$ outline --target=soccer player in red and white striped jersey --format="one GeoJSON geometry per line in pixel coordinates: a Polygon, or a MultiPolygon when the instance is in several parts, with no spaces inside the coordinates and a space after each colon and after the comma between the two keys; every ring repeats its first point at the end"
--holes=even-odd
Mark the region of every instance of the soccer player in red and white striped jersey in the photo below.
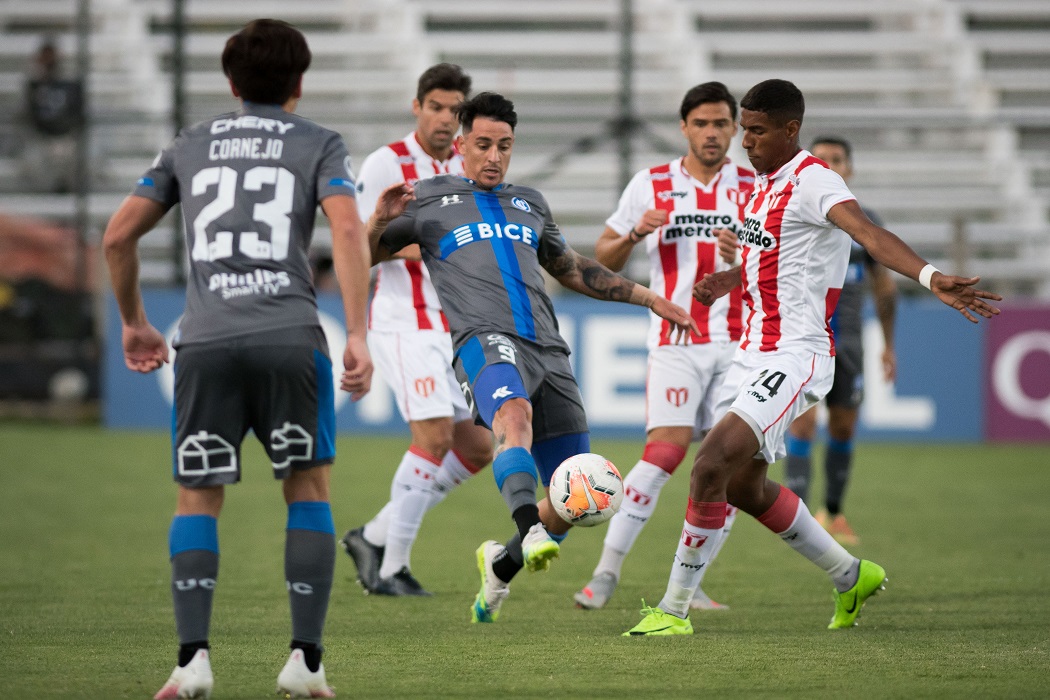
{"type": "MultiPolygon", "coordinates": [[[[413,439],[395,474],[389,502],[364,526],[347,532],[341,543],[357,564],[360,582],[369,592],[387,595],[428,595],[410,571],[410,553],[425,512],[442,500],[450,490],[492,461],[492,432],[474,422],[452,368],[452,346],[448,323],[417,246],[411,246],[394,259],[378,263],[376,287],[370,307],[368,341],[378,372],[391,388],[403,418],[408,422],[413,439]]],[[[471,80],[457,65],[442,63],[427,69],[419,78],[413,110],[418,127],[405,138],[377,149],[363,161],[358,180],[359,215],[368,220],[382,191],[393,184],[414,182],[442,174],[463,173],[463,159],[453,146],[458,122],[452,110],[470,93],[471,80]]]]}
{"type": "MultiPolygon", "coordinates": [[[[596,246],[596,258],[614,270],[621,270],[637,244],[644,244],[650,263],[650,289],[690,311],[700,331],[685,345],[672,343],[668,322],[652,314],[648,339],[647,408],[647,440],[642,457],[625,477],[625,498],[620,510],[610,523],[601,557],[591,581],[574,596],[578,606],[589,609],[603,608],[616,587],[625,558],[654,511],[661,490],[683,460],[690,444],[712,427],[715,402],[742,332],[741,315],[742,296],[739,289],[707,306],[692,299],[692,286],[706,274],[731,268],[718,254],[718,231],[742,231],[745,207],[754,186],[755,172],[731,162],[726,155],[736,131],[737,102],[720,81],[696,85],[685,94],[680,107],[680,128],[688,144],[687,154],[669,163],[639,171],[628,185],[596,246]]],[[[698,586],[691,606],[699,610],[726,607],[711,600],[698,586]]],[[[726,535],[735,517],[735,508],[728,508],[726,535]]]]}
{"type": "Polygon", "coordinates": [[[865,601],[884,586],[885,570],[873,562],[854,558],[819,525],[795,493],[767,478],[768,465],[785,454],[784,436],[790,423],[822,398],[832,385],[834,369],[834,337],[828,325],[845,277],[851,237],[884,266],[916,280],[971,321],[999,313],[984,299],[999,300],[1000,296],[974,288],[980,279],[942,275],[892,233],[869,221],[839,175],[798,145],[805,99],[791,82],[770,79],[754,86],[740,102],[744,149],[759,175],[739,238],[744,250],[740,267],[706,276],[694,288],[694,298],[708,305],[742,284],[746,311],[744,338],[727,375],[716,410],[717,422],[700,446],[693,468],[686,517],[665,594],[657,607],[643,610],[643,620],[626,635],[692,634],[687,611],[700,575],[722,538],[727,503],[751,515],[828,574],[835,588],[836,606],[829,629],[852,628],[865,601]]]}

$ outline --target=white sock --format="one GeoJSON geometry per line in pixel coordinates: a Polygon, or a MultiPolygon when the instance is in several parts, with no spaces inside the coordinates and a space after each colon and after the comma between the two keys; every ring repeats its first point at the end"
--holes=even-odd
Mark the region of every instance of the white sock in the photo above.
{"type": "Polygon", "coordinates": [[[623,562],[644,527],[654,512],[660,492],[671,476],[668,472],[648,462],[641,460],[630,470],[624,480],[625,494],[620,509],[609,522],[601,558],[593,574],[611,573],[619,579],[623,562]]]}
{"type": "Polygon", "coordinates": [[[363,536],[366,541],[375,546],[385,546],[387,536],[390,513],[392,509],[392,501],[388,501],[378,513],[368,522],[364,525],[363,532],[363,536]]]}
{"type": "Polygon", "coordinates": [[[777,533],[787,544],[826,572],[840,592],[846,591],[856,583],[859,567],[859,560],[854,557],[833,538],[813,517],[805,503],[800,500],[793,522],[787,530],[777,533]]]}
{"type": "Polygon", "coordinates": [[[710,529],[697,527],[685,520],[681,537],[676,551],[666,592],[658,607],[671,614],[684,618],[688,615],[690,602],[700,582],[701,573],[710,561],[712,553],[716,550],[722,535],[722,528],[710,529]]]}
{"type": "Polygon", "coordinates": [[[716,559],[729,535],[738,513],[738,509],[733,506],[727,506],[726,513],[726,522],[722,529],[722,534],[712,551],[708,565],[701,569],[699,581],[701,582],[710,568],[710,564],[716,559]]]}
{"type": "Polygon", "coordinates": [[[429,505],[430,509],[445,499],[449,493],[464,481],[474,475],[452,450],[448,450],[436,474],[435,486],[432,501],[429,505]]]}
{"type": "Polygon", "coordinates": [[[433,497],[435,479],[440,465],[410,449],[405,454],[394,477],[394,485],[392,490],[395,494],[392,500],[385,550],[379,574],[381,578],[390,577],[404,567],[410,568],[410,553],[425,514],[433,497]]]}

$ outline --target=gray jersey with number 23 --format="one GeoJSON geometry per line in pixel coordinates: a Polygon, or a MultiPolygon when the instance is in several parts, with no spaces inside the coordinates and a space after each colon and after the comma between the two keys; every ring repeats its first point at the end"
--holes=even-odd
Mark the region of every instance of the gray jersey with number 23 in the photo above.
{"type": "Polygon", "coordinates": [[[316,304],[307,254],[318,203],[330,195],[354,196],[354,178],[347,149],[338,134],[275,106],[246,103],[242,110],[212,118],[183,130],[139,181],[133,194],[157,201],[168,208],[181,201],[189,256],[186,308],[174,344],[219,340],[262,331],[317,324],[316,304]]]}

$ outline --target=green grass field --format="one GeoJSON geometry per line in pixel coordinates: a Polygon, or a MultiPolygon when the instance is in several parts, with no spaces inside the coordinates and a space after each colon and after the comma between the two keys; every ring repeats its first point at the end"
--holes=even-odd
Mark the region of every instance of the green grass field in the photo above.
{"type": "MultiPolygon", "coordinates": [[[[684,512],[687,464],[664,491],[657,513],[626,564],[620,589],[604,611],[575,610],[571,594],[589,579],[605,529],[574,531],[549,574],[520,574],[497,625],[469,625],[469,606],[478,586],[473,551],[484,538],[506,539],[513,528],[488,473],[464,485],[428,516],[414,552],[413,570],[435,597],[410,600],[365,597],[355,581],[353,563],[340,551],[326,637],[325,668],[340,697],[393,698],[542,697],[1046,697],[1050,690],[1050,448],[1042,446],[860,445],[848,506],[863,544],[854,552],[886,566],[890,586],[866,607],[859,628],[836,632],[825,630],[833,605],[826,576],[745,515],[705,580],[705,589],[732,610],[693,614],[694,637],[626,640],[618,635],[636,623],[642,596],[653,605],[661,598],[684,512]]],[[[11,698],[150,698],[171,671],[176,644],[170,607],[167,531],[174,500],[167,435],[107,432],[100,429],[0,424],[0,692],[11,698]]],[[[286,654],[289,628],[282,570],[285,507],[258,445],[247,446],[245,482],[230,490],[220,528],[222,558],[211,637],[217,699],[269,697],[286,654]]],[[[338,532],[366,521],[383,502],[405,439],[341,439],[333,487],[338,532]]],[[[593,446],[627,471],[640,454],[640,442],[597,441],[593,446]]]]}

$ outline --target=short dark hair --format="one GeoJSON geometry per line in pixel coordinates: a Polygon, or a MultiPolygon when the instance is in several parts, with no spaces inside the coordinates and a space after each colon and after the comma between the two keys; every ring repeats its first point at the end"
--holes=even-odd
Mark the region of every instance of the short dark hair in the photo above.
{"type": "Polygon", "coordinates": [[[804,99],[800,90],[791,82],[779,79],[771,79],[759,83],[752,87],[740,102],[741,108],[766,114],[777,123],[782,124],[795,120],[802,122],[805,109],[804,99]]]}
{"type": "Polygon", "coordinates": [[[222,66],[224,74],[230,79],[242,99],[251,102],[266,104],[284,104],[294,93],[301,77],[310,65],[311,54],[304,36],[300,31],[284,21],[271,19],[257,19],[250,22],[240,31],[228,39],[222,54],[222,66]]]}
{"type": "Polygon", "coordinates": [[[474,97],[459,104],[455,110],[460,124],[465,135],[471,130],[474,120],[478,117],[486,118],[507,123],[514,130],[517,123],[517,116],[512,102],[500,94],[492,92],[482,92],[474,97]]]}
{"type": "Polygon", "coordinates": [[[427,94],[434,90],[444,90],[463,93],[464,97],[470,96],[472,81],[469,75],[465,74],[459,65],[448,63],[439,63],[429,68],[421,74],[418,81],[416,99],[422,104],[427,94]]]}
{"type": "Polygon", "coordinates": [[[697,107],[703,104],[725,102],[729,107],[732,119],[736,121],[737,111],[737,104],[735,99],[722,82],[712,81],[693,86],[685,95],[680,106],[680,113],[682,121],[686,120],[688,114],[697,107]]]}
{"type": "Polygon", "coordinates": [[[847,161],[852,162],[852,147],[849,141],[842,137],[841,136],[821,136],[814,139],[810,145],[808,150],[812,151],[817,145],[828,145],[841,147],[845,154],[847,161]]]}

